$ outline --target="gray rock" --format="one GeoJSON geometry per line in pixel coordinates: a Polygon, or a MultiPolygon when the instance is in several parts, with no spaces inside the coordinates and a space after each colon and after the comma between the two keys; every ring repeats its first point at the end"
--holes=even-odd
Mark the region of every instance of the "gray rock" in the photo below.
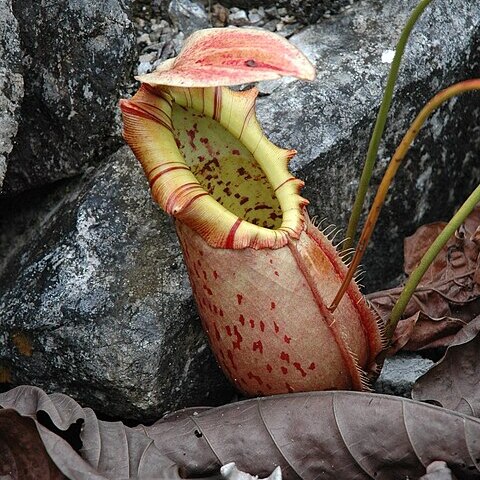
{"type": "Polygon", "coordinates": [[[188,0],[172,0],[168,8],[168,14],[174,26],[180,31],[184,33],[186,37],[195,31],[198,30],[210,27],[210,21],[205,8],[202,4],[188,0]]]}
{"type": "Polygon", "coordinates": [[[245,26],[250,24],[251,22],[245,10],[237,9],[232,9],[230,12],[228,19],[229,20],[229,24],[236,26],[245,26]]]}
{"type": "Polygon", "coordinates": [[[432,360],[422,357],[418,354],[412,353],[399,353],[392,357],[386,359],[381,373],[374,386],[375,392],[380,393],[401,396],[411,398],[411,391],[414,384],[417,379],[428,371],[434,364],[432,360]]]}
{"type": "Polygon", "coordinates": [[[135,16],[149,18],[168,18],[168,7],[171,0],[134,0],[132,7],[133,13],[135,16]]]}
{"type": "MultiPolygon", "coordinates": [[[[62,391],[108,415],[146,420],[179,406],[222,401],[231,394],[209,352],[199,326],[179,249],[170,222],[150,203],[144,179],[130,154],[123,149],[88,179],[62,184],[42,204],[34,194],[3,201],[0,231],[0,375],[10,374],[12,383],[34,383],[50,391],[62,391]]],[[[385,2],[370,0],[343,14],[309,28],[292,39],[317,63],[320,78],[314,83],[278,82],[269,97],[259,99],[259,118],[272,139],[283,146],[297,148],[300,153],[291,165],[307,183],[304,193],[311,200],[311,213],[345,225],[388,69],[387,59],[404,21],[417,1],[385,2]]],[[[414,148],[396,185],[375,240],[375,256],[372,252],[366,262],[371,271],[370,286],[381,285],[401,269],[401,239],[421,222],[448,215],[456,203],[479,181],[479,139],[475,129],[479,119],[479,96],[470,95],[454,102],[434,116],[414,148]]],[[[478,72],[479,55],[479,30],[478,3],[457,1],[433,3],[414,36],[417,43],[408,49],[376,177],[416,111],[437,89],[478,72]]]]}
{"type": "Polygon", "coordinates": [[[2,258],[0,282],[0,363],[9,373],[13,384],[33,384],[50,391],[64,392],[107,416],[145,421],[156,418],[166,411],[201,404],[218,404],[231,399],[232,389],[213,359],[196,313],[175,233],[170,219],[152,203],[142,171],[126,146],[107,161],[104,167],[87,175],[81,180],[64,184],[40,203],[36,197],[25,198],[25,209],[12,209],[13,200],[5,199],[2,206],[0,246],[17,245],[15,251],[2,258]]]}
{"type": "Polygon", "coordinates": [[[118,124],[115,120],[118,111],[117,102],[125,85],[131,83],[131,68],[136,55],[136,42],[133,26],[127,15],[127,0],[106,0],[98,3],[88,0],[56,0],[45,3],[34,0],[13,0],[13,10],[19,24],[22,47],[25,53],[24,62],[25,97],[23,102],[16,144],[11,154],[5,184],[6,192],[15,192],[77,174],[104,154],[118,148],[120,141],[118,124]]]}
{"type": "Polygon", "coordinates": [[[22,55],[20,45],[20,41],[17,22],[12,12],[11,0],[0,0],[0,190],[1,190],[7,167],[7,159],[13,147],[13,141],[17,132],[21,101],[23,97],[23,79],[21,69],[21,59],[22,55]]]}
{"type": "Polygon", "coordinates": [[[326,13],[336,13],[351,5],[355,0],[260,0],[223,0],[219,3],[227,7],[237,7],[248,10],[254,8],[264,7],[267,12],[277,6],[280,14],[285,14],[294,15],[301,23],[308,24],[314,23],[326,13]]]}
{"type": "Polygon", "coordinates": [[[253,24],[260,24],[264,21],[265,17],[265,12],[263,7],[261,7],[257,9],[256,8],[252,9],[248,12],[248,18],[250,23],[253,24]]]}
{"type": "MultiPolygon", "coordinates": [[[[414,0],[403,2],[370,0],[354,6],[349,11],[310,27],[290,39],[316,64],[318,76],[314,83],[279,81],[271,95],[259,99],[258,116],[271,140],[284,147],[295,148],[299,151],[290,166],[307,183],[303,193],[311,202],[310,213],[342,227],[346,227],[367,149],[370,135],[390,66],[387,62],[407,18],[418,1],[414,0]]],[[[424,223],[448,218],[480,181],[478,125],[480,121],[480,93],[466,95],[453,101],[432,116],[416,141],[398,175],[383,212],[365,262],[367,273],[364,283],[370,290],[384,287],[386,281],[397,276],[402,270],[403,238],[424,223]]],[[[449,2],[432,2],[414,31],[404,59],[393,105],[370,193],[370,199],[390,157],[411,122],[424,103],[440,89],[463,79],[478,76],[480,61],[480,1],[467,2],[456,0],[449,2]]]]}

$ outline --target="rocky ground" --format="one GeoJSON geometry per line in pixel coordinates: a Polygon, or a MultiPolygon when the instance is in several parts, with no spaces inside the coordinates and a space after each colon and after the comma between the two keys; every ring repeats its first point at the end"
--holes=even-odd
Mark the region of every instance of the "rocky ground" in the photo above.
{"type": "MultiPolygon", "coordinates": [[[[230,26],[263,28],[279,34],[288,38],[297,33],[308,23],[308,19],[299,12],[293,12],[285,7],[278,7],[274,5],[267,7],[259,6],[248,9],[244,9],[233,6],[229,8],[219,3],[206,5],[188,0],[176,0],[169,3],[166,17],[159,17],[154,14],[160,14],[159,10],[153,12],[150,5],[138,4],[135,13],[134,22],[138,32],[137,43],[139,50],[139,63],[135,71],[140,74],[147,73],[153,70],[163,61],[177,55],[186,36],[199,29],[213,27],[226,27],[230,26]]],[[[330,10],[325,10],[323,17],[328,18],[332,14],[330,10]]],[[[348,9],[350,5],[338,8],[342,10],[348,9]]]]}
{"type": "MultiPolygon", "coordinates": [[[[177,241],[170,222],[151,202],[142,172],[121,139],[118,99],[134,92],[133,74],[152,71],[163,60],[175,56],[189,32],[209,26],[249,25],[268,29],[290,38],[317,66],[318,78],[312,83],[284,81],[259,83],[258,117],[273,142],[299,150],[291,169],[307,183],[304,193],[311,202],[311,213],[345,226],[397,37],[416,1],[263,1],[263,5],[247,0],[202,3],[183,0],[126,1],[55,0],[47,5],[35,0],[4,0],[0,2],[0,34],[9,41],[0,45],[0,119],[0,184],[2,188],[0,208],[0,380],[5,387],[25,383],[68,394],[105,415],[145,421],[186,405],[220,404],[234,395],[213,359],[198,320],[177,241]]],[[[384,287],[402,272],[402,238],[424,222],[447,218],[480,179],[478,160],[480,107],[479,97],[469,96],[451,103],[432,117],[412,151],[390,197],[365,263],[368,274],[364,282],[370,290],[384,287]]],[[[417,111],[438,89],[479,72],[480,23],[477,1],[434,2],[417,27],[405,57],[373,186],[400,138],[417,111]]],[[[386,367],[380,384],[383,391],[406,394],[412,379],[404,374],[427,369],[431,361],[407,355],[398,366],[386,367]]]]}
{"type": "MultiPolygon", "coordinates": [[[[138,33],[137,40],[139,55],[139,61],[134,70],[136,74],[143,74],[152,71],[162,62],[177,55],[186,37],[198,29],[214,27],[254,27],[268,30],[288,38],[297,33],[307,25],[316,21],[320,18],[329,18],[334,14],[348,10],[355,0],[327,2],[317,8],[308,7],[308,2],[301,2],[295,7],[292,2],[285,2],[283,7],[281,2],[274,2],[270,5],[265,6],[259,5],[255,6],[258,2],[243,2],[244,8],[233,6],[228,7],[221,4],[212,2],[204,3],[187,0],[175,0],[163,4],[163,9],[157,4],[137,2],[134,7],[134,15],[133,20],[138,33]]],[[[241,1],[235,5],[242,5],[241,1]]]]}

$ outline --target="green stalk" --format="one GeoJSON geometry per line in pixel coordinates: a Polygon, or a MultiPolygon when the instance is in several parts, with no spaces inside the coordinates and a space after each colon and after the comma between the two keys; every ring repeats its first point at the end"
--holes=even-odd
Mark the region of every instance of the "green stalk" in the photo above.
{"type": "Polygon", "coordinates": [[[371,137],[367,154],[357,193],[350,218],[346,234],[346,241],[344,244],[344,250],[348,249],[352,247],[357,230],[359,220],[377,155],[379,146],[386,122],[389,109],[391,105],[395,84],[397,79],[402,57],[410,34],[417,20],[432,0],[422,0],[415,8],[402,31],[400,38],[396,47],[394,58],[392,62],[382,102],[377,117],[373,133],[371,137]]]}
{"type": "Polygon", "coordinates": [[[423,276],[431,264],[447,242],[469,215],[480,201],[480,184],[468,198],[431,245],[422,258],[419,264],[410,276],[405,286],[392,311],[385,328],[386,338],[390,340],[401,317],[410,300],[423,276]]]}
{"type": "Polygon", "coordinates": [[[460,82],[445,89],[436,94],[421,110],[409,128],[395,152],[387,168],[380,184],[368,215],[356,249],[345,277],[332,303],[328,309],[333,312],[337,307],[351,282],[365,252],[382,208],[388,191],[393,180],[411,145],[418,134],[421,128],[431,113],[451,98],[470,91],[480,90],[480,79],[473,79],[460,82]]]}

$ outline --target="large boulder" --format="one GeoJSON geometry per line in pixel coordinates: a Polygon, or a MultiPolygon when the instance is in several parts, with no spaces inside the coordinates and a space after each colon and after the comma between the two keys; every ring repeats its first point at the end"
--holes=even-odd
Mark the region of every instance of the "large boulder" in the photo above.
{"type": "MultiPolygon", "coordinates": [[[[307,28],[290,39],[317,65],[318,78],[312,83],[283,81],[259,87],[270,94],[259,99],[258,116],[268,135],[278,145],[299,150],[291,164],[292,170],[307,183],[303,193],[311,202],[310,213],[340,227],[346,227],[360,176],[376,114],[379,107],[394,48],[407,18],[418,2],[411,0],[403,2],[371,0],[355,5],[344,13],[307,28]]],[[[480,137],[478,133],[480,121],[480,93],[474,93],[454,100],[434,114],[425,126],[398,175],[381,217],[370,249],[364,263],[367,273],[364,283],[370,289],[386,286],[386,282],[402,272],[403,238],[423,223],[449,218],[455,207],[459,206],[480,180],[480,137]]],[[[414,29],[405,54],[390,116],[370,192],[371,199],[383,171],[395,148],[420,108],[440,89],[461,80],[478,76],[480,61],[480,21],[478,1],[453,0],[448,2],[432,2],[414,29]]]]}
{"type": "MultiPolygon", "coordinates": [[[[179,249],[170,221],[152,204],[142,172],[126,149],[121,150],[83,180],[64,182],[44,198],[42,191],[0,201],[0,312],[0,378],[15,383],[33,383],[50,391],[62,391],[108,415],[146,420],[183,405],[223,402],[232,393],[215,364],[200,328],[179,249]]],[[[313,83],[283,81],[259,86],[267,94],[259,99],[259,118],[272,139],[283,146],[300,150],[291,167],[307,184],[303,194],[311,200],[311,213],[344,227],[349,213],[395,42],[416,0],[403,2],[368,0],[338,16],[311,27],[292,38],[317,64],[319,76],[313,83]]],[[[401,272],[402,237],[427,220],[448,216],[479,180],[479,96],[470,95],[453,102],[433,117],[419,138],[397,180],[374,241],[374,250],[365,261],[370,272],[369,287],[376,286],[401,272]]],[[[406,56],[374,183],[398,141],[419,108],[437,89],[478,72],[480,19],[476,5],[469,1],[433,2],[413,34],[406,56]]]]}
{"type": "Polygon", "coordinates": [[[22,45],[25,86],[25,95],[21,112],[21,119],[15,146],[10,156],[9,165],[4,187],[7,192],[15,192],[77,174],[103,155],[119,147],[120,138],[118,124],[115,120],[117,113],[117,101],[127,83],[131,82],[131,73],[133,62],[136,57],[136,40],[133,26],[127,15],[127,2],[123,0],[106,0],[99,2],[88,0],[57,0],[46,2],[35,0],[13,0],[13,10],[19,24],[22,45]]]}
{"type": "Polygon", "coordinates": [[[21,71],[21,59],[22,55],[20,47],[20,42],[17,22],[12,12],[11,0],[0,0],[0,113],[0,190],[1,190],[7,167],[7,159],[13,147],[13,141],[17,132],[21,101],[23,97],[23,79],[21,71]]]}
{"type": "MultiPolygon", "coordinates": [[[[152,203],[143,172],[126,146],[107,160],[106,165],[79,181],[62,185],[42,201],[32,196],[24,210],[11,211],[12,200],[6,199],[2,205],[13,214],[4,216],[2,227],[14,225],[17,251],[3,260],[3,272],[0,277],[0,361],[4,375],[14,384],[33,384],[51,391],[65,392],[105,415],[144,421],[157,418],[166,411],[201,404],[216,405],[231,398],[232,390],[213,358],[198,319],[173,226],[169,218],[152,203]],[[22,228],[19,213],[29,225],[22,228]]],[[[0,245],[13,244],[10,238],[4,238],[0,245]]]]}

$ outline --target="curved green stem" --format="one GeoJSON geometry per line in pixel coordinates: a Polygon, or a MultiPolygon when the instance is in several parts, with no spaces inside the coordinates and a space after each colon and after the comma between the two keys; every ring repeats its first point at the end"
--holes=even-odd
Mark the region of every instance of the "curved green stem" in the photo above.
{"type": "Polygon", "coordinates": [[[460,82],[449,87],[439,92],[424,106],[411,125],[394,154],[389,164],[382,180],[379,186],[374,200],[363,229],[356,249],[345,277],[332,303],[328,309],[333,312],[336,309],[348,287],[365,252],[377,221],[389,188],[414,139],[415,139],[424,123],[431,113],[448,100],[453,97],[469,91],[480,90],[480,79],[473,79],[460,82]]]}
{"type": "Polygon", "coordinates": [[[395,305],[387,322],[385,331],[387,339],[391,339],[395,330],[396,326],[423,276],[436,257],[450,238],[465,220],[475,207],[480,201],[480,184],[468,198],[431,245],[422,258],[419,264],[410,276],[402,292],[395,305]]]}
{"type": "Polygon", "coordinates": [[[392,62],[382,102],[377,117],[373,133],[371,137],[367,154],[357,193],[350,218],[346,234],[346,241],[344,244],[344,250],[348,249],[352,247],[357,230],[358,224],[365,198],[377,155],[379,146],[386,122],[392,99],[395,85],[397,79],[402,57],[410,34],[417,20],[432,0],[422,0],[413,11],[402,32],[395,51],[395,55],[392,62]]]}

